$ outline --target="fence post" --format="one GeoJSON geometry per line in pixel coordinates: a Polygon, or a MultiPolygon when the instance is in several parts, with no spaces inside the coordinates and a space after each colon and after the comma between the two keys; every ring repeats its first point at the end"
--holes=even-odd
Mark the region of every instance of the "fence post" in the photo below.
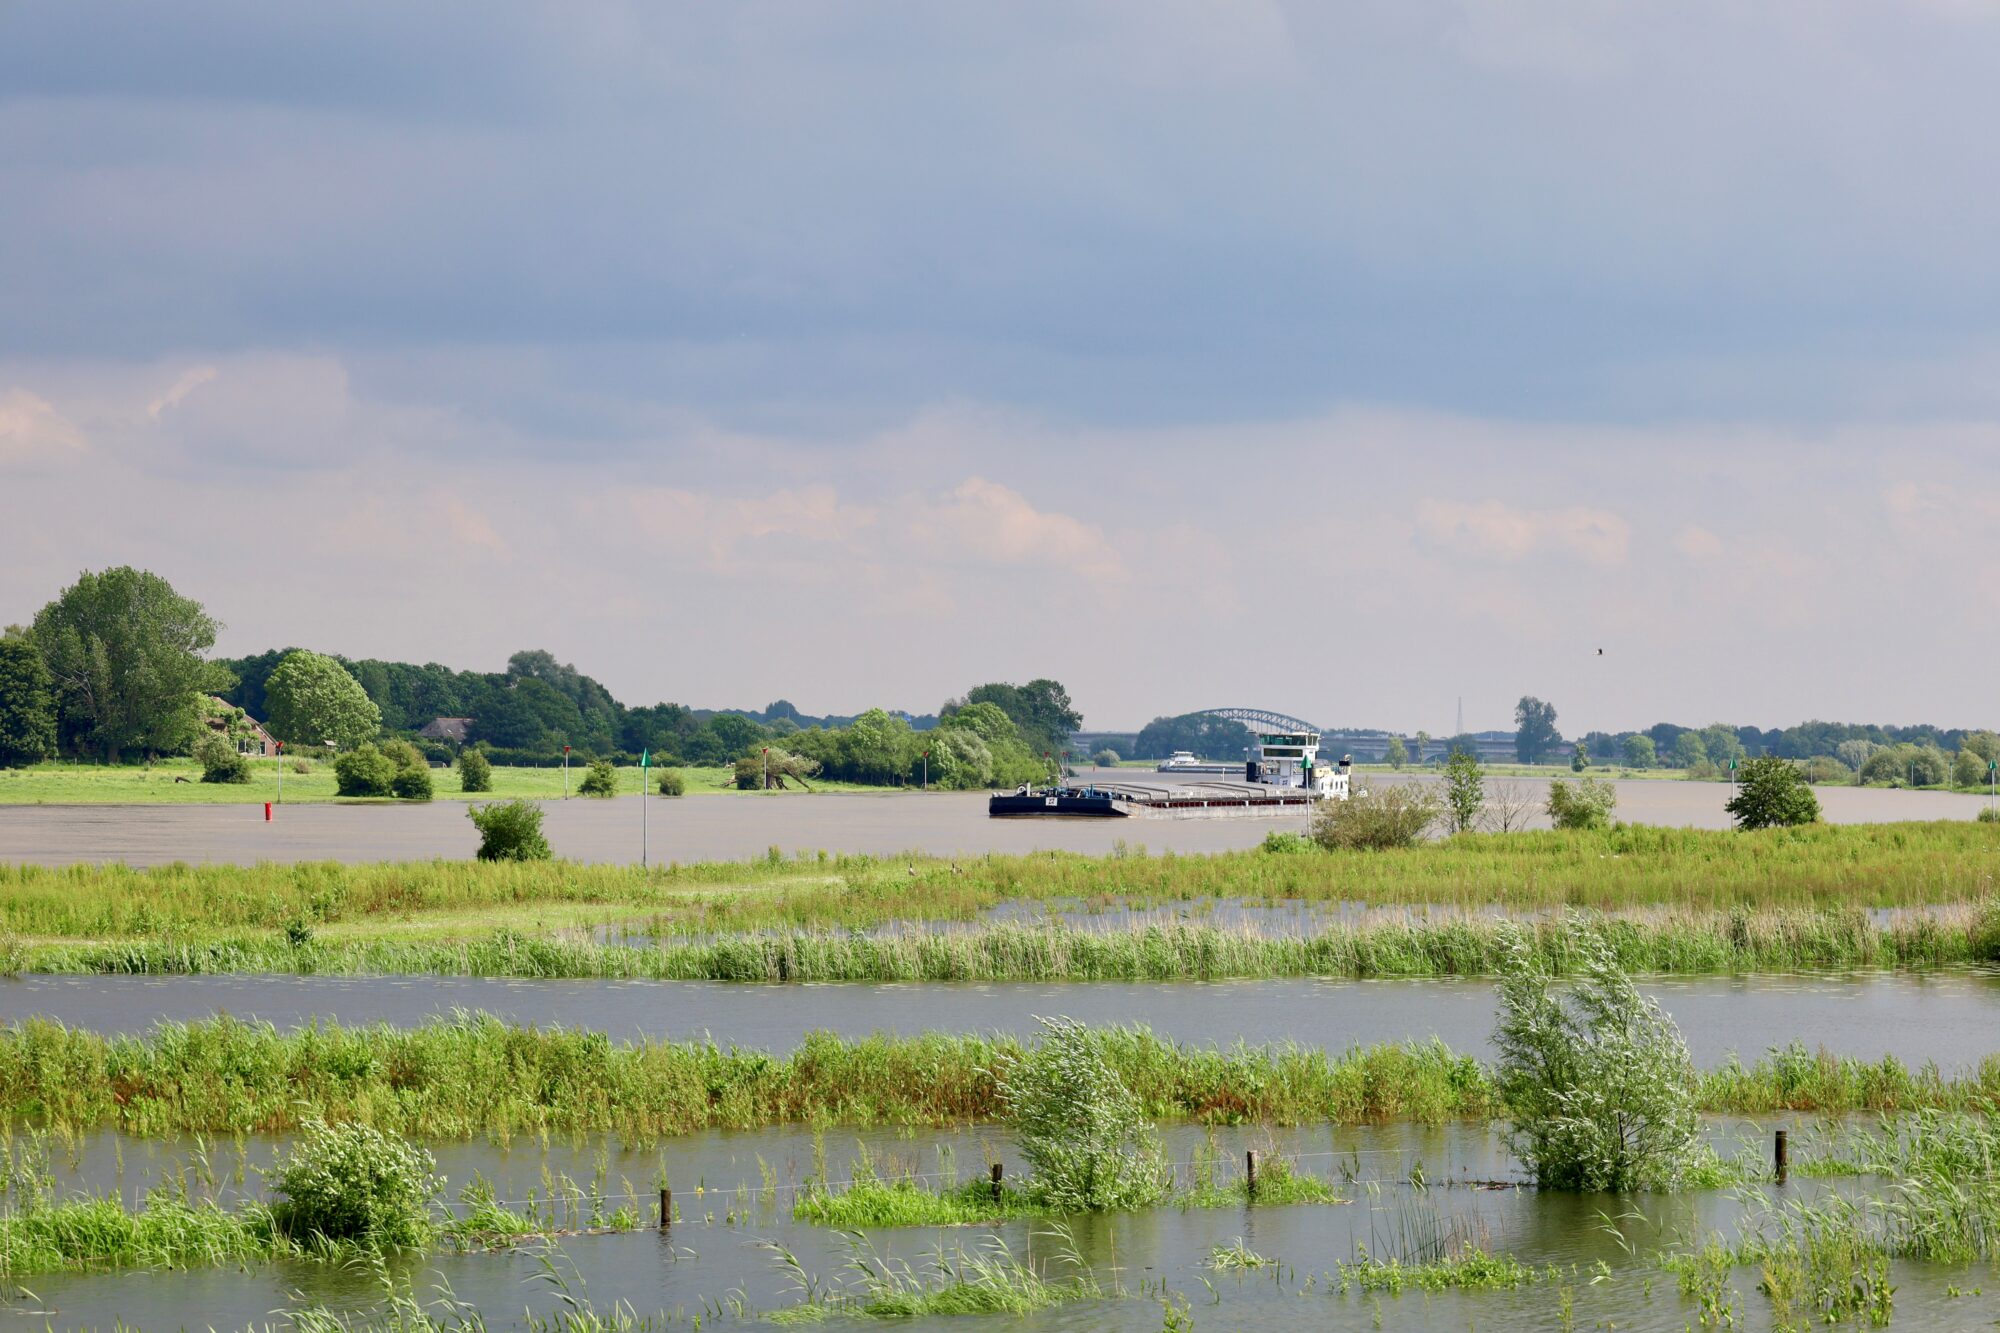
{"type": "Polygon", "coordinates": [[[1258,1155],[1255,1150],[1248,1150],[1246,1154],[1246,1190],[1248,1199],[1254,1200],[1257,1192],[1257,1167],[1258,1155]]]}
{"type": "Polygon", "coordinates": [[[1781,1185],[1786,1183],[1788,1175],[1788,1134],[1786,1129],[1779,1129],[1775,1131],[1774,1154],[1774,1162],[1776,1182],[1781,1185]]]}
{"type": "Polygon", "coordinates": [[[659,1228],[663,1233],[671,1229],[671,1189],[662,1186],[659,1190],[659,1228]]]}
{"type": "Polygon", "coordinates": [[[1002,1200],[1003,1184],[1003,1163],[996,1162],[991,1165],[990,1175],[992,1196],[995,1202],[1002,1200]]]}

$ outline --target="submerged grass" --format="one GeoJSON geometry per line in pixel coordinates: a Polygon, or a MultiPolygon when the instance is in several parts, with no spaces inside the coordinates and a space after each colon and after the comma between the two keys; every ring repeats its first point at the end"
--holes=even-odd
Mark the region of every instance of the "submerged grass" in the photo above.
{"type": "Polygon", "coordinates": [[[0,867],[0,934],[39,944],[141,941],[164,935],[192,945],[303,930],[346,943],[408,938],[434,927],[446,937],[488,935],[497,927],[527,928],[562,908],[602,921],[638,921],[663,938],[691,938],[753,930],[810,933],[875,927],[899,921],[968,922],[1006,902],[1061,907],[1244,901],[1619,911],[1648,906],[1727,914],[1736,909],[1895,907],[1983,902],[2000,893],[2000,825],[1949,821],[1773,829],[1754,833],[1630,826],[1606,830],[1468,834],[1403,850],[1295,855],[1250,851],[1209,855],[1146,855],[1143,849],[1101,857],[1056,853],[966,858],[771,855],[749,861],[655,868],[549,863],[450,862],[163,867],[138,871],[115,865],[0,867]]]}
{"type": "MultiPolygon", "coordinates": [[[[816,1032],[788,1055],[663,1040],[617,1043],[601,1033],[513,1026],[489,1016],[461,1016],[415,1028],[314,1026],[291,1031],[229,1019],[162,1024],[143,1037],[109,1037],[36,1018],[0,1027],[0,1118],[69,1131],[111,1126],[136,1135],[289,1131],[308,1119],[353,1120],[418,1139],[613,1132],[636,1142],[712,1128],[747,1129],[782,1123],[932,1125],[999,1120],[999,1074],[1023,1049],[1013,1038],[936,1034],[851,1040],[816,1032]]],[[[1105,1057],[1154,1120],[1275,1124],[1479,1120],[1502,1114],[1487,1067],[1436,1042],[1374,1046],[1337,1053],[1292,1045],[1212,1047],[1176,1043],[1138,1027],[1096,1029],[1105,1057]]],[[[1745,1066],[1736,1062],[1697,1078],[1696,1100],[1713,1112],[2000,1109],[2000,1056],[1957,1076],[1889,1061],[1864,1062],[1791,1048],[1745,1066]]]]}
{"type": "Polygon", "coordinates": [[[640,947],[597,943],[568,931],[549,938],[505,928],[480,938],[442,941],[395,938],[321,940],[308,927],[279,934],[231,934],[192,939],[173,934],[84,943],[0,939],[0,970],[53,973],[146,974],[291,973],[317,975],[435,975],[787,982],[830,981],[1151,981],[1316,976],[1371,978],[1487,975],[1499,971],[1509,938],[1523,935],[1541,964],[1557,974],[1569,971],[1589,938],[1603,938],[1622,967],[1635,973],[1680,974],[1951,966],[2000,961],[2000,902],[1930,911],[1878,925],[1861,909],[1803,908],[1714,912],[1662,909],[1612,916],[1571,913],[1520,922],[1450,915],[1332,924],[1309,934],[1279,934],[1185,922],[1096,930],[1055,921],[955,929],[744,933],[640,947]]]}

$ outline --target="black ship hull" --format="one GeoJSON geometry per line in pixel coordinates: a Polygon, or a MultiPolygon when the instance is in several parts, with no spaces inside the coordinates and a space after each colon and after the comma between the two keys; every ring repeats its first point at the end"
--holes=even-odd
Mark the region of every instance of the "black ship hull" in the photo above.
{"type": "Polygon", "coordinates": [[[1052,817],[1121,818],[1129,816],[1110,793],[1091,790],[1060,789],[1040,792],[995,794],[989,797],[989,817],[1052,817]]]}

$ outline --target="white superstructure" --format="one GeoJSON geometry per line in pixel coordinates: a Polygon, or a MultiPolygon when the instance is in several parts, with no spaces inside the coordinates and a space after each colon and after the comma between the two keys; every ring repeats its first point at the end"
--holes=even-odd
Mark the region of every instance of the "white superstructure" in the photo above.
{"type": "Polygon", "coordinates": [[[1157,765],[1157,771],[1163,772],[1200,767],[1200,761],[1192,752],[1182,750],[1173,752],[1171,756],[1157,765]]]}
{"type": "Polygon", "coordinates": [[[1246,778],[1253,783],[1275,787],[1305,790],[1317,798],[1346,800],[1350,793],[1351,759],[1344,756],[1336,765],[1321,764],[1319,757],[1321,735],[1316,732],[1258,733],[1258,757],[1247,765],[1246,778]]]}

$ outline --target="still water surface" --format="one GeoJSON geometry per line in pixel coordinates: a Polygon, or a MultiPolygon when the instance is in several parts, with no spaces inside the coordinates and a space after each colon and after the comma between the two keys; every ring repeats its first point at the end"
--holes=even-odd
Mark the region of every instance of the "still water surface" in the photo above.
{"type": "MultiPolygon", "coordinates": [[[[460,1010],[490,1013],[515,1022],[600,1029],[615,1037],[702,1038],[757,1049],[789,1050],[813,1029],[857,1037],[876,1032],[1029,1032],[1037,1015],[1065,1015],[1091,1023],[1143,1024],[1178,1040],[1213,1044],[1289,1042],[1338,1050],[1353,1044],[1441,1038],[1458,1051],[1484,1054],[1493,1019],[1495,990],[1488,980],[1263,980],[1205,983],[842,983],[805,985],[634,981],[543,981],[434,977],[329,978],[246,975],[179,977],[30,976],[0,980],[0,1020],[42,1015],[100,1032],[137,1033],[162,1020],[189,1020],[225,1013],[291,1027],[319,1018],[410,1026],[460,1010]]],[[[1714,1066],[1733,1051],[1748,1060],[1792,1040],[1845,1055],[1964,1067],[2000,1050],[2000,976],[1985,971],[1956,971],[1652,979],[1643,986],[1678,1020],[1698,1064],[1714,1066]]]]}
{"type": "MultiPolygon", "coordinates": [[[[1304,817],[1072,820],[994,820],[987,817],[985,793],[839,793],[701,797],[647,802],[648,844],[654,862],[745,859],[775,846],[785,853],[825,851],[889,855],[906,851],[959,855],[1056,849],[1103,854],[1121,840],[1159,850],[1209,852],[1255,846],[1271,829],[1303,830],[1304,817]]],[[[268,823],[260,806],[0,806],[0,861],[51,864],[120,861],[137,867],[174,862],[363,861],[471,857],[478,840],[460,801],[419,805],[298,805],[280,808],[268,823]]],[[[637,863],[641,854],[638,799],[545,801],[546,831],[558,856],[581,861],[637,863]]],[[[1819,791],[1826,819],[1834,823],[1973,818],[1986,799],[1968,794],[1825,787],[1819,791]]],[[[1661,781],[1619,782],[1618,817],[1631,822],[1715,828],[1727,827],[1727,784],[1661,781]]],[[[1512,779],[1531,791],[1539,809],[1544,780],[1512,779]]]]}

